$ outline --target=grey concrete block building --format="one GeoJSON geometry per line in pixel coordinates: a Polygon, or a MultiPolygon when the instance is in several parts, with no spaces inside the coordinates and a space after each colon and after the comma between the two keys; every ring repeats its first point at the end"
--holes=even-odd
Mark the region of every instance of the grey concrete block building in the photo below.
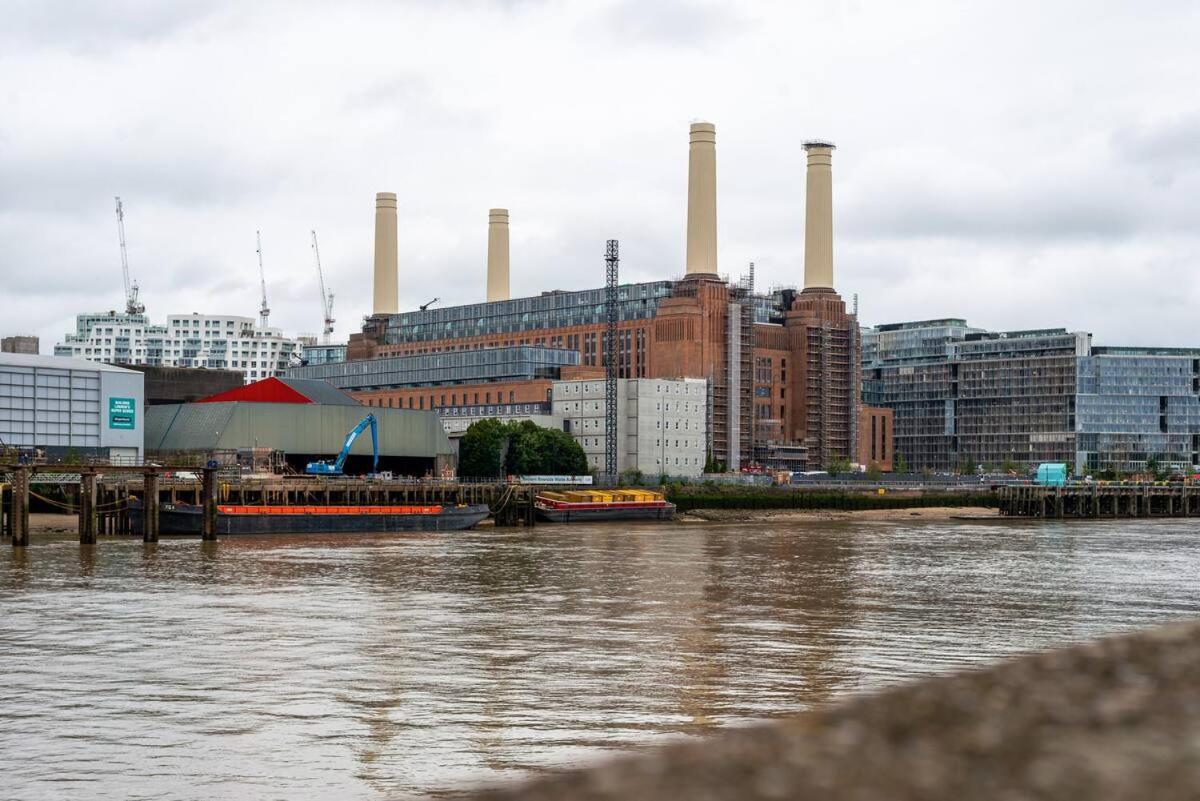
{"type": "Polygon", "coordinates": [[[142,373],[79,359],[49,356],[3,353],[0,357],[0,448],[41,451],[51,460],[71,457],[108,459],[115,463],[135,463],[144,457],[144,381],[142,373]]]}

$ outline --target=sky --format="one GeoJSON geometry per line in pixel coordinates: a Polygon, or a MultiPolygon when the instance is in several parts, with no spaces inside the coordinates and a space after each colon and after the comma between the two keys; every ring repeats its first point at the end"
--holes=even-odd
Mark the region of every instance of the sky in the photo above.
{"type": "Polygon", "coordinates": [[[39,334],[44,353],[74,327],[74,314],[124,307],[114,196],[123,198],[130,269],[152,320],[188,312],[257,315],[260,300],[255,231],[261,231],[271,322],[289,334],[319,332],[322,314],[309,233],[315,229],[342,342],[370,310],[375,192],[398,193],[400,309],[477,302],[484,298],[488,208],[510,209],[513,297],[603,285],[605,239],[620,239],[622,281],[668,279],[684,273],[688,123],[711,120],[717,129],[719,271],[736,279],[753,260],[760,288],[802,282],[805,138],[834,142],[835,284],[847,302],[857,294],[864,325],[955,316],[991,330],[1056,327],[1093,332],[1097,344],[1200,346],[1200,47],[1200,4],[1184,0],[1151,2],[815,2],[652,0],[491,0],[288,2],[2,0],[0,22],[0,334],[39,334]]]}

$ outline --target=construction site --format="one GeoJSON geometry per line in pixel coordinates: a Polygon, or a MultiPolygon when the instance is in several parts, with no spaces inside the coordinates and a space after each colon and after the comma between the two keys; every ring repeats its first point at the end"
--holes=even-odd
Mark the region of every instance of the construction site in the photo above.
{"type": "MultiPolygon", "coordinates": [[[[603,260],[596,258],[596,274],[605,278],[603,289],[569,291],[555,290],[524,298],[510,298],[509,209],[491,209],[488,216],[486,294],[475,304],[399,312],[398,290],[402,269],[394,192],[376,196],[373,312],[350,338],[345,362],[293,369],[289,375],[327,380],[373,407],[436,410],[442,415],[471,415],[494,404],[545,404],[550,398],[550,375],[515,377],[481,365],[436,376],[394,370],[396,359],[519,347],[545,354],[546,362],[570,351],[573,363],[557,368],[556,379],[604,378],[610,384],[609,414],[603,435],[614,451],[633,420],[615,419],[617,379],[700,379],[707,382],[706,471],[764,468],[802,469],[858,460],[860,358],[858,322],[834,287],[832,165],[833,143],[821,140],[808,141],[803,289],[757,290],[753,263],[737,269],[734,281],[718,266],[717,229],[716,133],[713,124],[701,122],[690,125],[685,269],[683,276],[645,283],[620,283],[618,242],[610,239],[603,260]]],[[[600,473],[615,474],[615,458],[600,473]]]]}

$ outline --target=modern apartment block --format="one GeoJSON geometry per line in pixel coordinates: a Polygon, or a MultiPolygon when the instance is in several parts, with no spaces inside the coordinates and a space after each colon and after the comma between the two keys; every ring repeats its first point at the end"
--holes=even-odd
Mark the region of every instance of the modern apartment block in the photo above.
{"type": "Polygon", "coordinates": [[[140,365],[237,370],[243,374],[247,383],[278,375],[300,354],[298,340],[286,338],[280,329],[258,327],[253,317],[191,314],[170,316],[166,325],[152,324],[147,315],[111,311],[78,315],[76,332],[65,337],[63,342],[55,346],[55,355],[119,365],[140,365]]]}
{"type": "MultiPolygon", "coordinates": [[[[703,473],[706,460],[706,438],[708,387],[702,379],[669,380],[644,378],[619,380],[617,397],[617,471],[638,470],[646,475],[697,476],[703,473]]],[[[555,381],[552,390],[552,413],[565,422],[565,428],[582,446],[591,468],[600,471],[604,468],[606,443],[605,420],[607,409],[604,380],[555,381]]]]}
{"type": "Polygon", "coordinates": [[[948,471],[971,465],[998,467],[1011,463],[1026,469],[1041,462],[1070,462],[1078,473],[1139,472],[1152,461],[1174,470],[1190,470],[1200,464],[1200,349],[1093,347],[1090,334],[1057,329],[992,333],[968,327],[962,319],[950,319],[885,325],[863,332],[863,403],[893,409],[896,456],[909,468],[948,471]]]}

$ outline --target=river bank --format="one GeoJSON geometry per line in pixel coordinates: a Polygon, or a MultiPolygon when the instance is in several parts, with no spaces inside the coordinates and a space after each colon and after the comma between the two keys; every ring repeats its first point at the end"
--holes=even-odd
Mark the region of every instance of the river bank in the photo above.
{"type": "Polygon", "coordinates": [[[677,521],[683,523],[702,523],[789,522],[855,520],[887,520],[894,521],[907,520],[942,521],[962,517],[974,519],[1000,518],[997,509],[985,507],[947,507],[932,507],[849,510],[823,509],[696,509],[678,514],[677,521]]]}

